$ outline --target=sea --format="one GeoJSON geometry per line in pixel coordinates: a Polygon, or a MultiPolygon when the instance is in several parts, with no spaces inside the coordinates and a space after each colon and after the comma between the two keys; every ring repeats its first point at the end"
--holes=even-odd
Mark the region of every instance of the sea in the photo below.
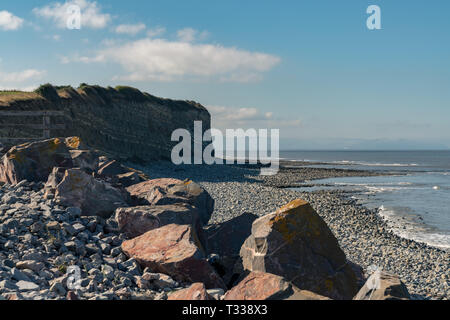
{"type": "Polygon", "coordinates": [[[348,177],[314,180],[314,187],[299,187],[298,190],[311,192],[323,189],[337,189],[349,191],[349,195],[365,206],[379,209],[379,213],[385,220],[392,231],[402,237],[426,243],[431,246],[438,247],[445,250],[450,250],[450,151],[285,151],[280,153],[280,159],[292,161],[305,161],[307,166],[316,167],[383,171],[390,175],[366,177],[348,177]]]}

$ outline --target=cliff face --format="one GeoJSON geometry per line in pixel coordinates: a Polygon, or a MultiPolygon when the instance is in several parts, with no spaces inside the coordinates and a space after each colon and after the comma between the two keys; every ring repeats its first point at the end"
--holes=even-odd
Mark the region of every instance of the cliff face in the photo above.
{"type": "MultiPolygon", "coordinates": [[[[193,136],[194,121],[199,120],[203,122],[203,130],[210,129],[210,114],[205,108],[196,102],[188,101],[178,101],[159,98],[130,87],[105,88],[98,86],[82,86],[76,90],[70,87],[58,88],[47,85],[36,93],[0,93],[0,111],[39,111],[43,110],[64,111],[64,116],[51,116],[51,124],[64,124],[66,128],[51,130],[50,137],[57,137],[78,136],[88,145],[120,158],[142,160],[169,159],[172,147],[178,142],[171,142],[171,133],[178,128],[188,129],[193,136]]],[[[7,146],[23,141],[29,141],[29,137],[42,137],[42,129],[35,129],[44,122],[42,116],[0,116],[0,143],[7,146]],[[6,125],[11,123],[18,124],[35,124],[35,128],[25,127],[11,127],[6,125]],[[22,140],[1,139],[6,137],[11,138],[26,138],[22,140]]]]}

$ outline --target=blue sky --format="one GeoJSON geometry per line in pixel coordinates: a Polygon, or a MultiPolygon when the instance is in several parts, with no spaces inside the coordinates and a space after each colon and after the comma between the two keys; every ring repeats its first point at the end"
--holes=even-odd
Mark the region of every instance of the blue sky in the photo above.
{"type": "Polygon", "coordinates": [[[446,1],[382,1],[378,0],[316,1],[203,1],[155,0],[104,1],[72,0],[81,7],[82,19],[81,30],[70,30],[65,27],[67,1],[6,1],[0,3],[0,88],[31,89],[44,82],[77,86],[82,82],[104,85],[127,84],[161,97],[195,100],[208,107],[213,116],[213,126],[220,128],[280,128],[281,148],[296,149],[450,148],[450,3],[446,1]],[[368,5],[378,5],[381,10],[382,30],[368,30],[366,25],[368,5]]]}

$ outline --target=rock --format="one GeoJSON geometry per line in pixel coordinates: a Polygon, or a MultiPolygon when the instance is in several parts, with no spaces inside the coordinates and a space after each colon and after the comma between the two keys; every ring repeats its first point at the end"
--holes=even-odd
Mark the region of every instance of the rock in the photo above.
{"type": "Polygon", "coordinates": [[[30,279],[25,273],[21,271],[16,268],[12,268],[11,272],[13,280],[14,279],[20,281],[30,281],[30,279]]]}
{"type": "Polygon", "coordinates": [[[1,281],[0,282],[0,291],[3,291],[7,289],[15,290],[18,289],[17,285],[12,282],[12,281],[7,280],[3,280],[1,281]]]}
{"type": "Polygon", "coordinates": [[[16,285],[17,286],[19,291],[34,291],[39,289],[39,286],[36,284],[32,282],[28,281],[21,280],[17,282],[16,285]]]}
{"type": "Polygon", "coordinates": [[[198,209],[201,221],[203,225],[207,224],[214,209],[214,201],[210,195],[201,187],[197,184],[189,180],[184,182],[177,179],[167,178],[158,179],[145,181],[127,188],[132,198],[137,204],[146,205],[167,205],[179,203],[187,203],[193,205],[198,209]]]}
{"type": "Polygon", "coordinates": [[[292,285],[281,277],[272,274],[261,272],[252,272],[236,286],[226,292],[223,298],[225,300],[279,300],[284,299],[293,294],[293,290],[292,285]]]}
{"type": "Polygon", "coordinates": [[[223,289],[219,288],[215,289],[208,289],[207,292],[209,296],[215,300],[222,300],[223,295],[224,297],[225,291],[223,289]]]}
{"type": "Polygon", "coordinates": [[[100,176],[109,177],[113,177],[118,175],[127,173],[129,170],[118,162],[116,160],[112,160],[105,163],[101,165],[97,172],[100,176]]]}
{"type": "Polygon", "coordinates": [[[168,295],[168,299],[166,300],[186,300],[184,301],[191,300],[213,300],[209,295],[203,283],[194,283],[188,288],[179,290],[172,293],[168,295]]]}
{"type": "Polygon", "coordinates": [[[82,169],[84,170],[93,172],[94,171],[98,168],[99,164],[99,155],[97,152],[90,150],[71,150],[69,151],[72,161],[72,163],[73,167],[82,169]]]}
{"type": "Polygon", "coordinates": [[[69,169],[65,171],[63,179],[55,188],[55,198],[59,204],[68,207],[76,207],[81,208],[83,216],[98,216],[107,218],[119,207],[124,207],[128,206],[126,202],[126,195],[118,189],[103,181],[98,180],[79,169],[69,169]]]}
{"type": "Polygon", "coordinates": [[[328,298],[315,294],[311,292],[299,289],[281,277],[273,274],[261,272],[251,272],[237,285],[223,295],[223,300],[327,300],[328,298]]]}
{"type": "Polygon", "coordinates": [[[144,179],[136,172],[126,172],[128,173],[119,174],[115,176],[117,183],[124,187],[128,187],[142,182],[144,179]]]}
{"type": "Polygon", "coordinates": [[[120,231],[124,233],[127,237],[132,238],[139,236],[146,232],[168,224],[191,225],[195,228],[199,237],[202,230],[198,210],[194,207],[188,204],[181,203],[176,205],[166,205],[144,206],[117,209],[115,216],[120,231]]]}
{"type": "Polygon", "coordinates": [[[68,291],[66,296],[66,300],[79,300],[79,299],[78,295],[74,292],[72,291],[68,291]]]}
{"type": "Polygon", "coordinates": [[[34,260],[30,260],[26,261],[21,261],[15,264],[18,269],[28,269],[33,271],[37,273],[43,269],[44,269],[45,265],[41,262],[33,261],[34,260]]]}
{"type": "Polygon", "coordinates": [[[62,284],[63,283],[58,282],[54,282],[51,286],[49,290],[52,292],[54,292],[61,296],[65,296],[66,294],[66,290],[62,284]]]}
{"type": "Polygon", "coordinates": [[[358,290],[358,282],[359,276],[352,265],[348,262],[344,253],[341,249],[336,238],[326,224],[307,202],[297,199],[282,207],[276,212],[255,220],[252,227],[252,235],[243,243],[240,253],[244,270],[266,272],[281,276],[300,288],[335,299],[352,299],[358,290]]]}
{"type": "Polygon", "coordinates": [[[196,234],[192,227],[188,225],[182,225],[170,224],[157,229],[152,230],[136,238],[122,242],[122,251],[128,256],[136,259],[143,268],[147,267],[153,271],[166,274],[178,281],[192,283],[202,281],[207,288],[225,288],[223,281],[205,259],[205,254],[203,250],[196,234]]]}
{"type": "Polygon", "coordinates": [[[174,281],[170,276],[164,274],[158,273],[154,273],[144,272],[142,279],[148,282],[150,288],[162,289],[167,288],[174,288],[178,286],[178,282],[174,281]]]}
{"type": "Polygon", "coordinates": [[[46,181],[49,175],[52,171],[54,167],[72,167],[72,160],[69,151],[80,147],[80,139],[77,137],[69,138],[57,138],[34,142],[27,143],[12,147],[1,159],[0,172],[0,181],[12,184],[16,184],[23,180],[34,181],[46,181]]]}
{"type": "Polygon", "coordinates": [[[404,283],[400,280],[398,276],[382,271],[376,271],[369,277],[367,281],[354,298],[354,300],[410,300],[411,297],[404,283]]]}

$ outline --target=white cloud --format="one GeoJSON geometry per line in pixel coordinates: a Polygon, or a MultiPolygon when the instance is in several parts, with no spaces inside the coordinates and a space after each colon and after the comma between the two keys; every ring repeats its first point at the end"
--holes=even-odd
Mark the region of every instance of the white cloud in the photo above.
{"type": "Polygon", "coordinates": [[[19,29],[23,24],[24,20],[18,17],[7,11],[2,10],[4,11],[0,11],[0,30],[8,31],[15,30],[19,29]]]}
{"type": "Polygon", "coordinates": [[[135,35],[142,31],[146,29],[146,25],[142,23],[138,23],[140,24],[124,24],[120,25],[115,28],[115,32],[119,34],[124,34],[135,35]]]}
{"type": "Polygon", "coordinates": [[[68,12],[69,7],[73,5],[79,5],[81,12],[81,28],[85,27],[89,28],[98,29],[105,28],[112,18],[109,14],[102,13],[96,1],[78,0],[71,0],[64,3],[58,2],[39,8],[34,8],[33,13],[38,16],[54,21],[59,28],[66,28],[68,18],[71,16],[68,12]]]}
{"type": "Polygon", "coordinates": [[[46,72],[41,70],[32,69],[28,69],[18,72],[14,72],[8,73],[0,71],[0,82],[9,84],[10,83],[19,83],[27,81],[33,79],[38,79],[42,77],[46,72]]]}
{"type": "Polygon", "coordinates": [[[297,128],[301,126],[301,120],[299,119],[283,117],[274,117],[273,112],[267,112],[263,113],[256,108],[241,108],[210,105],[206,107],[211,114],[212,118],[212,126],[222,130],[229,128],[230,129],[241,128],[245,129],[252,128],[297,128]]]}
{"type": "Polygon", "coordinates": [[[220,45],[204,44],[194,44],[186,42],[170,41],[163,39],[151,39],[147,38],[139,40],[109,46],[101,50],[93,57],[76,58],[75,61],[90,62],[110,62],[120,64],[128,73],[124,75],[118,75],[116,79],[131,81],[141,81],[152,80],[167,81],[182,80],[186,78],[202,79],[215,77],[221,80],[227,79],[238,83],[242,77],[245,81],[257,80],[261,78],[261,73],[268,71],[280,62],[279,57],[263,53],[246,51],[231,47],[224,47],[220,45]]]}
{"type": "Polygon", "coordinates": [[[166,28],[162,27],[156,27],[147,31],[147,36],[150,38],[152,38],[160,36],[166,32],[166,28]]]}
{"type": "Polygon", "coordinates": [[[207,38],[209,34],[207,31],[204,31],[200,32],[192,28],[185,28],[177,31],[177,35],[178,39],[182,42],[193,42],[199,40],[203,40],[207,38]]]}

